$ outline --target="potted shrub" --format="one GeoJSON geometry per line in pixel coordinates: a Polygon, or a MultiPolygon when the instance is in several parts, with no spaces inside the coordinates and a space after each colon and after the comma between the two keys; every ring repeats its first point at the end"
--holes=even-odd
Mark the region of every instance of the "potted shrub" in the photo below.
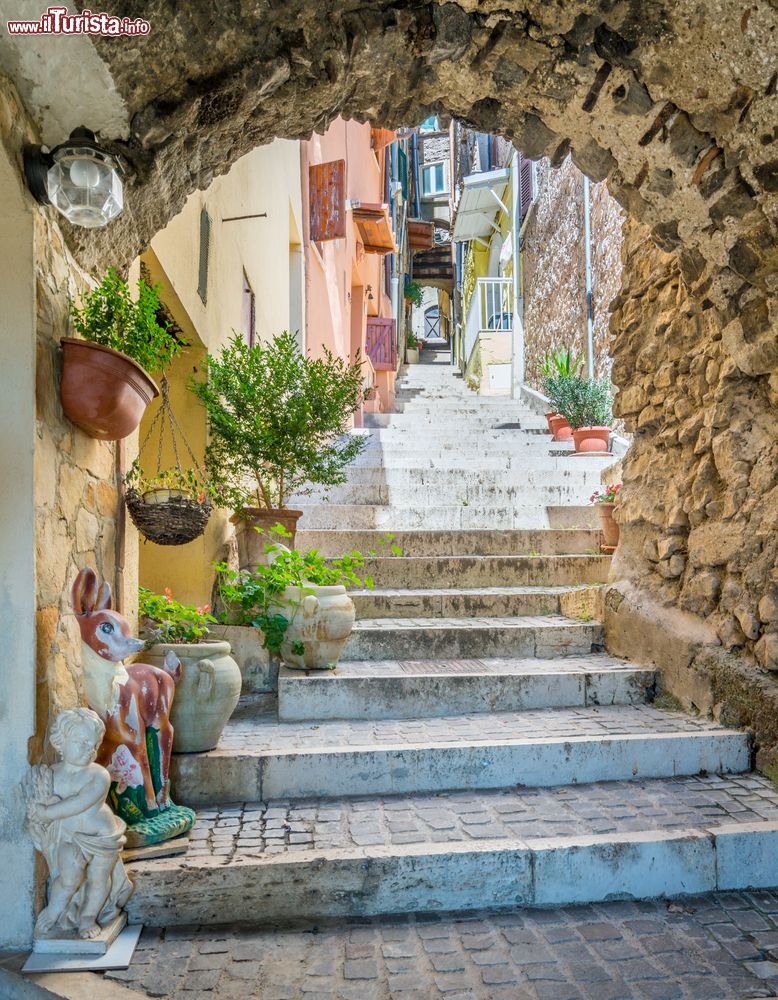
{"type": "Polygon", "coordinates": [[[357,575],[366,558],[356,551],[341,558],[325,559],[315,550],[303,553],[280,544],[267,544],[268,561],[253,572],[231,570],[224,564],[217,565],[219,594],[224,616],[231,624],[249,625],[261,631],[263,647],[283,660],[288,667],[307,670],[335,668],[355,621],[354,605],[346,591],[346,586],[373,588],[372,578],[357,575]]]}
{"type": "Polygon", "coordinates": [[[236,334],[219,356],[208,356],[208,381],[192,381],[190,388],[206,407],[210,435],[205,457],[206,471],[220,505],[233,508],[240,568],[252,570],[263,561],[268,529],[280,523],[293,537],[301,511],[285,507],[290,495],[307,495],[318,485],[332,486],[346,482],[346,469],[366,444],[363,438],[345,433],[362,397],[362,361],[349,364],[326,351],[323,358],[314,359],[303,356],[294,337],[285,331],[268,343],[250,347],[236,334]]]}
{"type": "Polygon", "coordinates": [[[202,470],[174,468],[160,471],[155,475],[146,475],[137,458],[124,478],[125,492],[125,502],[133,522],[145,539],[161,545],[174,545],[187,544],[204,533],[212,510],[209,485],[202,470]]]}
{"type": "Polygon", "coordinates": [[[150,374],[162,370],[183,347],[159,321],[159,286],[150,287],[141,278],[138,283],[138,298],[133,300],[127,283],[111,267],[99,286],[85,296],[82,307],[72,309],[73,327],[80,337],[62,337],[63,363],[60,393],[63,410],[68,418],[92,437],[102,440],[121,440],[136,429],[147,406],[160,391],[150,374]]]}
{"type": "Polygon", "coordinates": [[[209,640],[209,626],[216,622],[208,606],[198,608],[175,601],[169,588],[161,595],[139,587],[139,617],[142,637],[146,640],[147,648],[144,658],[153,665],[163,666],[166,654],[173,652],[182,664],[182,676],[178,682],[170,717],[174,728],[174,752],[199,752],[213,749],[217,744],[223,729],[239,700],[241,688],[241,673],[231,654],[229,642],[209,640]]]}
{"type": "Polygon", "coordinates": [[[419,345],[417,339],[413,333],[409,332],[407,336],[406,345],[406,364],[414,364],[419,362],[419,345]]]}
{"type": "Polygon", "coordinates": [[[417,306],[421,306],[423,291],[421,286],[418,282],[412,281],[407,281],[404,286],[404,296],[406,300],[417,306]]]}
{"type": "MultiPolygon", "coordinates": [[[[552,395],[555,389],[554,379],[566,379],[575,376],[581,364],[581,359],[574,358],[571,348],[560,348],[545,356],[539,367],[541,384],[545,393],[553,404],[552,395]]],[[[563,417],[552,427],[552,419],[559,416],[556,409],[552,409],[544,414],[549,430],[553,434],[560,431],[560,436],[553,439],[558,440],[570,437],[569,426],[563,417]]]]}
{"type": "Polygon", "coordinates": [[[623,484],[606,485],[602,490],[595,491],[590,498],[590,502],[596,505],[599,513],[602,532],[605,546],[614,548],[618,545],[619,537],[619,526],[613,517],[613,511],[623,484]]]}
{"type": "Polygon", "coordinates": [[[585,379],[578,375],[564,381],[560,390],[558,386],[556,400],[559,412],[570,423],[576,453],[607,453],[609,445],[612,395],[607,380],[585,379]]]}

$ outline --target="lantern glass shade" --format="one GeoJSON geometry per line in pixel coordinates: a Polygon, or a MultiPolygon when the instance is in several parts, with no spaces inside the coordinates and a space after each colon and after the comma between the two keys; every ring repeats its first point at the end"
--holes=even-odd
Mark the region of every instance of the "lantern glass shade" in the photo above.
{"type": "Polygon", "coordinates": [[[48,197],[52,205],[72,223],[81,227],[95,228],[104,226],[121,213],[123,206],[123,186],[116,160],[108,153],[91,144],[80,146],[76,140],[63,144],[53,151],[53,163],[48,170],[46,181],[48,197]]]}

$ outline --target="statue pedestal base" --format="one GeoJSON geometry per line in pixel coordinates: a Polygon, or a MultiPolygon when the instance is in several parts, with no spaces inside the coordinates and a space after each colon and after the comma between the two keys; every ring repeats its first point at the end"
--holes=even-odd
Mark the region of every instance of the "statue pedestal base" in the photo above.
{"type": "Polygon", "coordinates": [[[101,932],[96,938],[82,939],[75,934],[65,937],[55,931],[52,936],[43,936],[34,938],[33,945],[33,952],[44,954],[97,956],[105,955],[127,922],[127,915],[123,912],[115,917],[113,921],[101,928],[101,932]]]}
{"type": "Polygon", "coordinates": [[[195,811],[185,806],[171,805],[169,808],[150,818],[127,824],[125,849],[132,849],[144,847],[170,840],[191,830],[196,820],[195,811]]]}
{"type": "Polygon", "coordinates": [[[129,968],[143,925],[127,925],[104,955],[62,954],[42,954],[34,952],[30,955],[22,969],[24,973],[103,971],[129,968]]]}

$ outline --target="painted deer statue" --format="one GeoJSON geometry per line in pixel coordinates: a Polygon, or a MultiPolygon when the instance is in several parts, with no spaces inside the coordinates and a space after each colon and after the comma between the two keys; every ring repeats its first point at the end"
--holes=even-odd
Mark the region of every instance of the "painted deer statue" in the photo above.
{"type": "Polygon", "coordinates": [[[96,760],[110,771],[111,780],[109,803],[127,824],[127,847],[150,845],[190,830],[195,818],[192,810],[174,805],[170,798],[169,769],[173,740],[170,710],[182,664],[172,652],[165,657],[165,669],[142,663],[123,664],[124,659],[140,651],[145,643],[132,636],[128,620],[112,608],[110,586],[104,581],[99,584],[95,572],[88,567],[79,572],[72,589],[72,607],[79,623],[82,642],[82,664],[85,696],[88,704],[105,723],[106,732],[96,760]]]}

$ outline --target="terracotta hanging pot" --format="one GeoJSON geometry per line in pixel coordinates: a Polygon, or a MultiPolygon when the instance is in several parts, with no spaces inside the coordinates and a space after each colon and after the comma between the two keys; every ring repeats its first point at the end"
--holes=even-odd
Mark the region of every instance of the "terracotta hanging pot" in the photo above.
{"type": "Polygon", "coordinates": [[[71,421],[92,437],[100,440],[117,441],[126,437],[137,428],[147,406],[159,393],[158,387],[145,370],[128,356],[107,347],[76,338],[62,338],[63,362],[60,395],[64,412],[71,421]]]}
{"type": "Polygon", "coordinates": [[[604,426],[590,426],[574,429],[572,433],[576,453],[608,453],[611,428],[604,426]]]}
{"type": "Polygon", "coordinates": [[[259,566],[267,563],[265,544],[281,543],[293,549],[297,523],[304,511],[285,508],[275,509],[253,508],[245,508],[240,514],[236,514],[230,519],[235,526],[238,551],[239,569],[253,571],[259,566]],[[280,524],[291,533],[291,538],[282,538],[269,532],[276,524],[280,524]]]}
{"type": "Polygon", "coordinates": [[[619,525],[613,518],[614,503],[597,503],[604,543],[607,547],[617,547],[619,539],[619,525]]]}
{"type": "Polygon", "coordinates": [[[562,416],[557,414],[549,419],[549,425],[554,441],[569,440],[572,435],[572,430],[568,421],[562,416]]]}

